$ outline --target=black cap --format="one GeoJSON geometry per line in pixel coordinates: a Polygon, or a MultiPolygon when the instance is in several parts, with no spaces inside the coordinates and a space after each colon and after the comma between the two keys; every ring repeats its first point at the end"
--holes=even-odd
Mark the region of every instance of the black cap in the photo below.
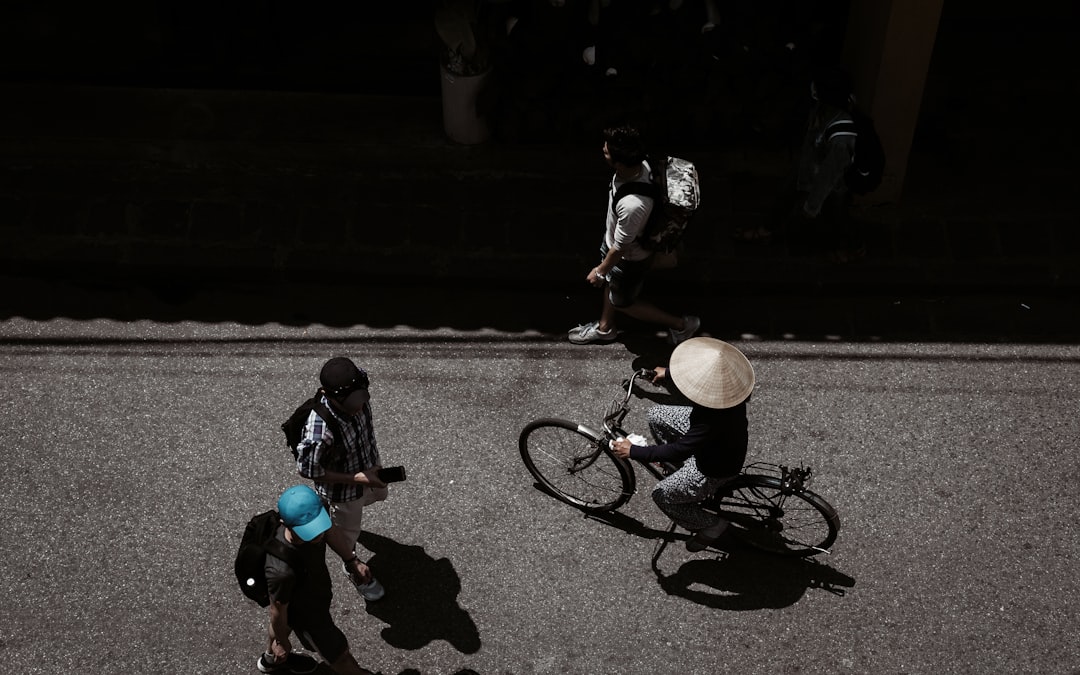
{"type": "Polygon", "coordinates": [[[324,391],[327,395],[348,410],[358,410],[371,399],[368,392],[369,380],[367,373],[362,369],[357,367],[350,359],[343,357],[335,357],[325,363],[320,373],[320,381],[324,391]]]}

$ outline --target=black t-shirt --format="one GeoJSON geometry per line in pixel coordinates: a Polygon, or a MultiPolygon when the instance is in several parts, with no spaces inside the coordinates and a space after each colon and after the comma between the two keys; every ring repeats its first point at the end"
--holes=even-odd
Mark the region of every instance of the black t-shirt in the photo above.
{"type": "Polygon", "coordinates": [[[265,570],[268,590],[271,599],[289,605],[290,616],[304,612],[308,609],[325,609],[329,607],[332,596],[331,581],[325,560],[327,546],[323,542],[296,546],[287,542],[285,538],[285,527],[280,524],[275,537],[288,549],[291,550],[302,565],[303,570],[294,570],[285,561],[267,553],[265,570]]]}
{"type": "Polygon", "coordinates": [[[643,461],[683,461],[693,455],[698,469],[705,476],[717,478],[729,477],[739,473],[745,461],[748,443],[748,423],[746,413],[746,401],[731,408],[719,410],[696,405],[692,406],[689,429],[685,434],[672,443],[645,447],[631,446],[631,457],[643,461]]]}

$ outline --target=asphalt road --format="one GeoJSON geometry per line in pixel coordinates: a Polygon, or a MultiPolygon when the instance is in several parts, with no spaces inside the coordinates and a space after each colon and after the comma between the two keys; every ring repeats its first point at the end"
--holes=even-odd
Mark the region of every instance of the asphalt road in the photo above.
{"type": "MultiPolygon", "coordinates": [[[[843,525],[832,554],[809,561],[782,560],[741,549],[692,555],[667,536],[668,523],[643,492],[607,522],[589,518],[537,491],[517,455],[517,432],[533,417],[558,416],[596,423],[631,367],[661,361],[665,350],[650,340],[580,349],[543,333],[257,325],[8,319],[0,323],[2,446],[7,454],[1,486],[0,673],[251,673],[264,642],[265,613],[240,595],[230,567],[244,522],[297,480],[277,425],[316,385],[317,368],[331,355],[349,354],[370,370],[376,428],[385,463],[407,465],[410,479],[366,515],[372,564],[390,595],[368,606],[345,584],[336,587],[335,611],[362,664],[385,673],[1080,673],[1078,565],[1080,346],[743,341],[760,381],[751,408],[751,460],[812,464],[818,477],[814,488],[838,507],[843,525]]],[[[644,400],[630,418],[644,420],[644,400]]]]}

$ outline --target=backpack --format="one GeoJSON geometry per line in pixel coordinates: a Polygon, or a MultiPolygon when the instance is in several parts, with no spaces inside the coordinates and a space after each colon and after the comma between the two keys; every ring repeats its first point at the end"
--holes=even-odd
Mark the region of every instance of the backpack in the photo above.
{"type": "Polygon", "coordinates": [[[285,547],[275,536],[280,520],[277,510],[271,510],[252,517],[245,528],[235,560],[234,570],[242,593],[263,607],[269,606],[270,602],[265,572],[266,556],[272,555],[284,561],[298,574],[303,572],[302,564],[293,551],[285,547]]]}
{"type": "Polygon", "coordinates": [[[658,252],[671,252],[676,248],[700,202],[700,183],[695,164],[683,159],[668,156],[663,160],[650,164],[653,170],[650,176],[650,182],[630,181],[617,188],[612,200],[612,210],[620,199],[629,194],[651,197],[654,201],[654,206],[638,242],[645,249],[658,252]]]}
{"type": "Polygon", "coordinates": [[[885,162],[884,150],[871,118],[858,110],[852,110],[852,120],[839,120],[829,125],[827,139],[831,140],[838,135],[854,135],[856,138],[852,161],[845,173],[845,181],[849,189],[855,194],[864,195],[872,192],[881,184],[885,162]]]}
{"type": "Polygon", "coordinates": [[[286,442],[294,457],[298,458],[297,447],[303,436],[304,429],[311,412],[315,411],[330,429],[335,439],[343,438],[336,418],[327,407],[320,401],[321,395],[317,391],[314,396],[299,406],[281,426],[286,438],[286,442]]]}

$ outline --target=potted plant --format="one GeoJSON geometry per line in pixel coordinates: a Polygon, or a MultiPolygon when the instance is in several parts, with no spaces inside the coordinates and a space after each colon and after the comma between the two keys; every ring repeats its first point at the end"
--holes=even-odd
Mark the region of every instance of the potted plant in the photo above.
{"type": "Polygon", "coordinates": [[[490,133],[486,107],[491,71],[492,42],[482,15],[483,0],[443,0],[435,13],[436,30],[444,45],[441,61],[441,75],[444,127],[447,134],[452,140],[465,144],[474,144],[488,140],[490,133]]]}

